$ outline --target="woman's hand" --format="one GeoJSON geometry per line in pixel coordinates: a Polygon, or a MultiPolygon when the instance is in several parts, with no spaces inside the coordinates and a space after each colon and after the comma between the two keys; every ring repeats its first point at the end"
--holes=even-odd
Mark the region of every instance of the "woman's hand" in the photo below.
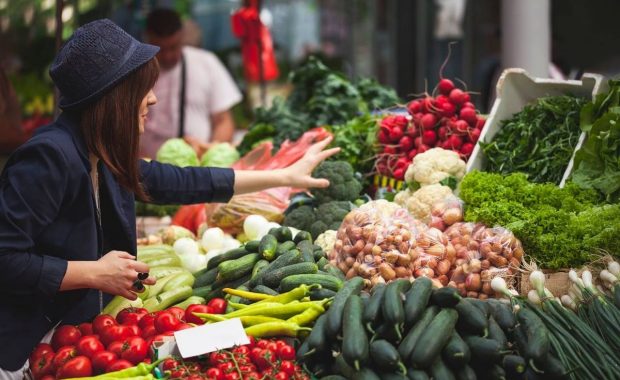
{"type": "Polygon", "coordinates": [[[311,146],[301,159],[290,166],[282,170],[287,186],[304,189],[311,188],[324,188],[329,186],[329,182],[327,179],[313,178],[312,173],[318,164],[333,155],[339,152],[341,148],[335,148],[324,150],[331,142],[334,137],[330,137],[311,146]]]}
{"type": "MultiPolygon", "coordinates": [[[[133,286],[138,277],[138,273],[148,273],[149,269],[148,265],[138,261],[134,261],[135,257],[126,252],[116,251],[111,251],[98,260],[93,280],[93,287],[109,294],[119,295],[134,301],[137,297],[136,293],[144,290],[137,291],[133,286]]],[[[155,284],[155,278],[150,277],[142,282],[146,285],[151,285],[155,284]]]]}

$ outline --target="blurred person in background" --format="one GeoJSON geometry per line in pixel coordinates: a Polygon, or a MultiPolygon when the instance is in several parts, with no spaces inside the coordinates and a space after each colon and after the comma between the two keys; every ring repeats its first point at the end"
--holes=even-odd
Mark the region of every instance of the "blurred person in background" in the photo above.
{"type": "MultiPolygon", "coordinates": [[[[21,114],[19,102],[16,94],[12,86],[3,69],[0,66],[0,156],[7,155],[28,139],[28,136],[21,127],[21,114]]],[[[3,160],[0,157],[0,169],[3,160]]]]}
{"type": "Polygon", "coordinates": [[[242,96],[230,74],[219,60],[213,53],[195,47],[183,45],[187,40],[181,19],[175,10],[159,8],[152,11],[147,17],[145,38],[147,42],[161,48],[157,56],[161,69],[160,75],[154,89],[159,105],[147,121],[144,135],[141,141],[141,155],[154,158],[159,147],[169,138],[182,137],[195,149],[200,157],[207,149],[211,142],[231,142],[236,129],[230,108],[242,101],[242,96]]]}

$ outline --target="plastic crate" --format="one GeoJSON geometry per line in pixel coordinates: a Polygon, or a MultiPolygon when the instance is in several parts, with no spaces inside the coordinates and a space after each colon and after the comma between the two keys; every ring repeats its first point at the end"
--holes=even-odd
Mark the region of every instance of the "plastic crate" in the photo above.
{"type": "MultiPolygon", "coordinates": [[[[497,96],[478,141],[490,142],[498,131],[502,121],[510,118],[529,104],[541,97],[568,94],[585,97],[591,99],[596,95],[606,90],[607,85],[602,75],[589,73],[585,73],[580,80],[561,80],[531,77],[525,69],[511,68],[505,70],[499,78],[496,88],[497,96]]],[[[479,170],[484,170],[486,166],[486,160],[481,147],[477,143],[468,162],[466,171],[479,170]]],[[[572,169],[574,154],[567,166],[560,186],[563,186],[572,169]]],[[[586,135],[582,133],[576,147],[575,151],[581,147],[586,135]]]]}

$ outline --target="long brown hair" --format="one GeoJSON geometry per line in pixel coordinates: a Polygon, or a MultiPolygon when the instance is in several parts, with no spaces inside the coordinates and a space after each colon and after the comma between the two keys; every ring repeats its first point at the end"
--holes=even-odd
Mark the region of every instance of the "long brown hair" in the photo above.
{"type": "Polygon", "coordinates": [[[159,66],[157,60],[153,58],[128,76],[110,90],[100,99],[84,108],[81,114],[80,126],[89,151],[99,158],[115,176],[117,180],[125,189],[134,193],[138,199],[145,200],[150,199],[140,181],[138,162],[139,158],[139,110],[142,100],[153,87],[159,75],[159,66]]]}

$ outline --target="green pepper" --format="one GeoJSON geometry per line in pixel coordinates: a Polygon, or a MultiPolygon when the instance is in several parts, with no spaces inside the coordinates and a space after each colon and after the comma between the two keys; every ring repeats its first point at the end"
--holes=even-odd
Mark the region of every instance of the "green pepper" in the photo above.
{"type": "Polygon", "coordinates": [[[227,305],[231,307],[232,309],[237,310],[243,309],[249,307],[249,305],[239,303],[230,301],[228,301],[227,305]]]}
{"type": "Polygon", "coordinates": [[[313,322],[325,312],[325,308],[320,305],[314,305],[308,308],[301,313],[288,319],[287,322],[293,323],[301,326],[305,326],[313,322]]]}
{"type": "Polygon", "coordinates": [[[143,302],[141,298],[137,298],[136,300],[132,301],[125,298],[121,296],[115,296],[105,307],[102,312],[104,314],[108,314],[114,317],[122,310],[129,307],[134,307],[139,308],[143,307],[143,302]]]}
{"type": "Polygon", "coordinates": [[[183,301],[192,296],[192,290],[191,286],[181,286],[181,287],[164,292],[155,297],[147,299],[144,303],[143,307],[150,312],[160,311],[165,309],[174,304],[183,301]]]}
{"type": "Polygon", "coordinates": [[[228,294],[231,295],[236,296],[247,299],[253,301],[259,301],[271,298],[272,296],[266,294],[253,292],[237,289],[228,288],[224,288],[223,291],[228,294]]]}
{"type": "Polygon", "coordinates": [[[298,332],[305,331],[311,331],[311,328],[303,327],[293,323],[284,321],[280,322],[270,322],[258,324],[244,329],[247,335],[257,338],[261,338],[281,336],[293,337],[297,337],[298,332]]]}
{"type": "MultiPolygon", "coordinates": [[[[284,320],[276,318],[271,317],[259,316],[241,316],[243,317],[238,317],[244,327],[247,327],[259,324],[270,322],[284,322],[284,320]]],[[[219,322],[224,321],[229,319],[224,316],[219,314],[210,314],[194,313],[202,319],[206,321],[213,322],[219,322]]]]}
{"type": "Polygon", "coordinates": [[[270,296],[270,297],[256,303],[259,304],[268,302],[270,303],[275,302],[283,304],[287,304],[293,301],[301,299],[307,295],[314,288],[320,287],[318,285],[307,285],[303,284],[298,287],[288,292],[275,296],[270,296]]]}
{"type": "Polygon", "coordinates": [[[225,315],[228,319],[249,315],[269,316],[283,319],[287,319],[304,311],[308,308],[318,304],[323,305],[323,301],[314,301],[310,302],[294,302],[287,304],[271,304],[253,305],[225,315]]]}
{"type": "Polygon", "coordinates": [[[96,376],[90,377],[86,377],[71,379],[69,380],[86,380],[91,379],[102,380],[115,379],[122,378],[128,380],[153,380],[156,378],[150,373],[165,359],[160,359],[150,364],[141,363],[133,367],[113,372],[103,374],[96,376]]]}

